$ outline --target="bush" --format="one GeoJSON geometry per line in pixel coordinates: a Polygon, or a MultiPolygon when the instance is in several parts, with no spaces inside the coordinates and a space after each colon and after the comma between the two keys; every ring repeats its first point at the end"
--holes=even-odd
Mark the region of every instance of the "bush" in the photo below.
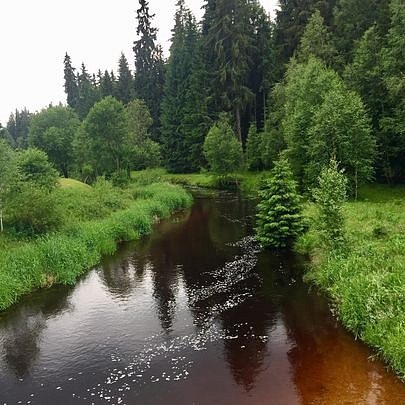
{"type": "Polygon", "coordinates": [[[236,135],[230,125],[228,116],[225,114],[221,114],[219,119],[210,130],[205,140],[203,149],[204,151],[204,155],[212,171],[216,173],[224,173],[236,171],[241,167],[243,160],[243,152],[241,142],[237,139],[236,135]]]}
{"type": "Polygon", "coordinates": [[[17,163],[19,172],[21,176],[21,181],[30,182],[36,185],[50,190],[56,187],[59,178],[58,173],[53,167],[49,161],[46,153],[36,148],[30,148],[19,153],[17,163]]]}
{"type": "Polygon", "coordinates": [[[347,198],[347,180],[342,171],[338,169],[338,164],[333,158],[330,163],[329,167],[323,169],[319,178],[319,186],[313,191],[313,195],[316,202],[318,210],[317,227],[325,245],[332,248],[337,248],[343,245],[344,239],[344,224],[343,205],[347,198]]]}
{"type": "Polygon", "coordinates": [[[64,213],[56,193],[52,192],[45,188],[36,186],[30,183],[20,183],[17,190],[12,193],[8,202],[7,221],[15,230],[16,232],[31,236],[35,235],[42,234],[56,230],[62,225],[64,218],[64,213]]]}
{"type": "Polygon", "coordinates": [[[304,228],[304,222],[301,214],[302,208],[300,202],[300,198],[297,192],[297,186],[295,182],[287,159],[282,158],[277,161],[269,179],[264,180],[259,194],[260,198],[260,202],[258,205],[256,232],[256,238],[264,247],[277,248],[289,248],[303,232],[304,228]]]}

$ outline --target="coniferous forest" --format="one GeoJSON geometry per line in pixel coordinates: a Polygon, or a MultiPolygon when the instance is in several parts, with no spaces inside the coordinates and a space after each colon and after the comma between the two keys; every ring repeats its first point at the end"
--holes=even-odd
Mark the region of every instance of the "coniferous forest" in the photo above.
{"type": "MultiPolygon", "coordinates": [[[[254,241],[263,251],[289,256],[292,250],[309,261],[304,278],[330,298],[333,311],[345,328],[372,347],[399,376],[405,378],[405,209],[405,0],[280,0],[276,14],[269,16],[259,0],[202,0],[203,18],[198,22],[184,0],[176,0],[169,55],[165,55],[157,39],[158,30],[147,0],[138,0],[134,14],[133,54],[130,60],[121,52],[116,70],[89,72],[85,62],[76,67],[67,49],[62,65],[66,103],[50,105],[40,111],[16,110],[0,130],[0,312],[33,290],[58,284],[74,284],[82,273],[116,251],[118,243],[135,240],[151,232],[160,220],[192,205],[192,196],[182,186],[234,190],[250,196],[255,206],[251,225],[254,241]]],[[[209,228],[210,237],[218,230],[209,228]]]]}

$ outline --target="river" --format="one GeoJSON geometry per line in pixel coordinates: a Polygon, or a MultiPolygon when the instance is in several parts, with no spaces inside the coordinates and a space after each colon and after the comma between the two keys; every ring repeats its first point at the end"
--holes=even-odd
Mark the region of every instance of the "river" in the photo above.
{"type": "Polygon", "coordinates": [[[252,237],[253,204],[233,193],[199,194],[192,209],[159,224],[153,234],[137,242],[123,245],[116,255],[88,273],[73,287],[56,287],[31,294],[7,312],[0,314],[0,404],[37,404],[41,405],[86,404],[373,404],[399,404],[405,401],[405,386],[376,359],[365,345],[356,341],[332,317],[326,299],[301,281],[305,264],[302,258],[292,255],[260,252],[252,237]]]}

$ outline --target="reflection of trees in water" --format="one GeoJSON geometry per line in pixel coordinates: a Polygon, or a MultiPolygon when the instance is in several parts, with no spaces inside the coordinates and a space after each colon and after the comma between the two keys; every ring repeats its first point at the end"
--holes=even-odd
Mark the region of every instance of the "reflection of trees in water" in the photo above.
{"type": "Polygon", "coordinates": [[[135,286],[134,273],[130,258],[126,258],[119,261],[109,259],[104,261],[102,265],[103,271],[103,276],[105,284],[111,294],[119,297],[120,298],[125,298],[131,295],[133,291],[135,286]]]}
{"type": "Polygon", "coordinates": [[[40,352],[39,344],[43,330],[46,328],[47,318],[55,316],[69,308],[68,301],[72,289],[68,287],[54,287],[54,288],[32,294],[26,301],[18,304],[3,316],[0,322],[0,341],[3,341],[3,346],[4,358],[7,365],[14,371],[18,378],[23,378],[28,375],[36,360],[40,352]]]}

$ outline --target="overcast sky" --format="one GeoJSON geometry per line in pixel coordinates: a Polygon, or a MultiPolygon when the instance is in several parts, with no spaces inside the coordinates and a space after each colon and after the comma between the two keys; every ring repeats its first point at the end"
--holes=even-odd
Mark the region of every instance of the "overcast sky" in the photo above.
{"type": "MultiPolygon", "coordinates": [[[[75,67],[79,67],[83,61],[91,73],[95,73],[100,69],[117,70],[117,62],[121,52],[125,53],[133,70],[133,59],[132,44],[136,37],[136,11],[138,4],[136,0],[0,0],[0,123],[5,125],[11,112],[26,107],[33,112],[52,103],[66,102],[63,86],[63,60],[65,52],[69,54],[75,67]]],[[[150,0],[150,10],[156,14],[153,24],[159,28],[158,40],[162,45],[167,56],[169,45],[170,31],[173,25],[174,6],[177,0],[150,0]]],[[[185,0],[199,21],[202,14],[201,7],[203,0],[185,0]]],[[[273,19],[277,0],[260,0],[273,19]]]]}

